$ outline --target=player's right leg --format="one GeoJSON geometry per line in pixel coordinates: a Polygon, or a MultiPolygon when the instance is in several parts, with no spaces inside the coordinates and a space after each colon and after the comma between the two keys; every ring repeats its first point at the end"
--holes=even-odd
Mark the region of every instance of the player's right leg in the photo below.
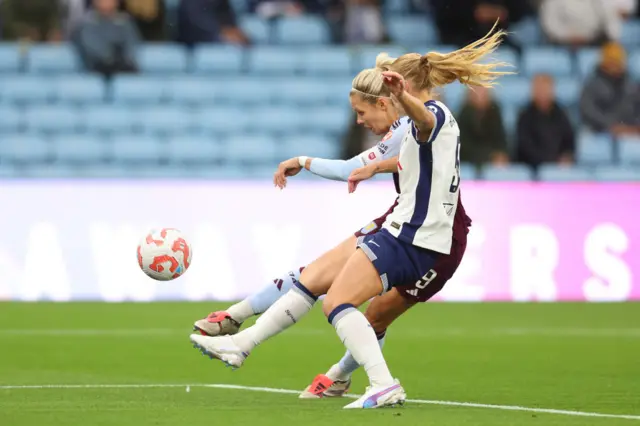
{"type": "Polygon", "coordinates": [[[213,312],[205,318],[199,320],[194,323],[194,330],[205,336],[220,336],[237,334],[243,322],[253,316],[262,314],[281,297],[285,294],[299,281],[315,286],[329,286],[348,258],[356,250],[356,236],[351,236],[307,266],[289,272],[281,277],[270,282],[252,295],[222,311],[213,312]]]}

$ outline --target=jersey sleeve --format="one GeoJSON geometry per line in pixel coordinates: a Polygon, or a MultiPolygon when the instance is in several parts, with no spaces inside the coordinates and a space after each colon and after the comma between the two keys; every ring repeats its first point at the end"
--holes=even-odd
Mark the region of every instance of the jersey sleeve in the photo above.
{"type": "Polygon", "coordinates": [[[407,129],[409,121],[406,116],[395,122],[390,130],[376,146],[360,154],[359,156],[365,165],[391,158],[399,155],[401,144],[407,129]]]}
{"type": "Polygon", "coordinates": [[[312,159],[309,171],[314,174],[327,179],[342,181],[347,181],[352,171],[365,165],[359,156],[356,156],[348,160],[336,160],[317,158],[312,159]]]}
{"type": "Polygon", "coordinates": [[[435,101],[429,101],[425,103],[425,108],[434,116],[435,120],[435,124],[427,140],[424,139],[424,135],[420,135],[418,130],[413,121],[411,123],[411,130],[412,134],[416,141],[420,143],[432,143],[437,137],[440,131],[445,123],[447,119],[447,114],[444,108],[443,108],[435,101]]]}

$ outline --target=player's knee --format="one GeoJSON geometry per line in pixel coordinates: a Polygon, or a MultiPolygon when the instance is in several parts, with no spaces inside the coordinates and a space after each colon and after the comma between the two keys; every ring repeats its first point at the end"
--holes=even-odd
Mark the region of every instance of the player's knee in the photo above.
{"type": "Polygon", "coordinates": [[[333,310],[339,305],[334,302],[333,298],[329,295],[327,295],[323,301],[322,307],[324,315],[328,318],[333,311],[333,310]]]}
{"type": "Polygon", "coordinates": [[[387,320],[381,312],[373,311],[368,309],[365,313],[365,317],[369,322],[376,333],[377,334],[384,333],[389,325],[387,320]]]}

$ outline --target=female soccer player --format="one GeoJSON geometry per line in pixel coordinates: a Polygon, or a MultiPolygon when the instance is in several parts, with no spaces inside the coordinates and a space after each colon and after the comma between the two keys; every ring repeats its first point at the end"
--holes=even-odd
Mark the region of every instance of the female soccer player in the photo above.
{"type": "Polygon", "coordinates": [[[507,73],[494,70],[503,63],[481,64],[477,62],[498,47],[504,33],[497,31],[459,50],[449,53],[406,54],[395,60],[383,74],[385,84],[411,120],[411,125],[403,140],[397,164],[400,188],[398,205],[385,221],[380,232],[365,236],[329,288],[318,286],[307,286],[301,281],[267,310],[256,324],[233,336],[211,337],[193,334],[191,340],[205,352],[229,364],[240,366],[250,351],[261,342],[294,324],[311,309],[318,295],[324,294],[323,311],[356,361],[365,368],[371,384],[363,396],[344,408],[375,408],[403,403],[406,398],[405,390],[390,373],[370,324],[357,307],[381,292],[386,292],[396,285],[414,281],[426,286],[432,278],[431,270],[441,257],[451,252],[455,223],[453,219],[459,196],[459,131],[456,121],[445,105],[432,99],[431,90],[458,80],[463,84],[490,87],[497,77],[507,73]]]}

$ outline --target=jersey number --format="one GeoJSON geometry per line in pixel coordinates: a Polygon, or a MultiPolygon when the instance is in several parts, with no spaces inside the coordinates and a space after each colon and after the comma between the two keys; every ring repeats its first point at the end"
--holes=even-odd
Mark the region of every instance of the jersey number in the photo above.
{"type": "Polygon", "coordinates": [[[460,148],[461,144],[460,141],[460,137],[457,138],[456,155],[456,161],[455,165],[456,169],[456,174],[453,176],[451,185],[450,186],[450,191],[451,193],[455,193],[458,189],[460,185],[460,148]]]}
{"type": "Polygon", "coordinates": [[[437,272],[432,269],[431,269],[418,281],[415,283],[416,288],[420,289],[424,289],[425,288],[437,277],[437,272]]]}

